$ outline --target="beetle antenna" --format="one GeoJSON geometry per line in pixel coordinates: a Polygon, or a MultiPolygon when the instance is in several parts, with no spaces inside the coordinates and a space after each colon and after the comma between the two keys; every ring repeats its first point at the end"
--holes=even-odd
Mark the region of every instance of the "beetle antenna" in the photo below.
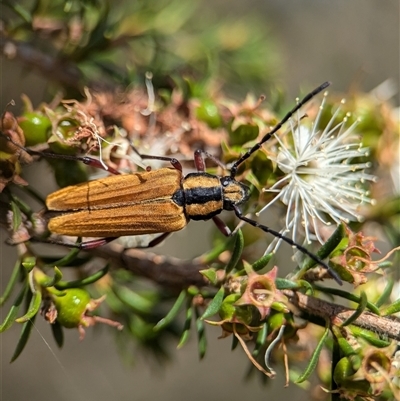
{"type": "Polygon", "coordinates": [[[298,110],[310,100],[319,93],[329,86],[331,83],[327,81],[306,95],[301,101],[297,103],[295,107],[286,114],[280,122],[257,143],[237,160],[232,166],[230,172],[230,177],[235,178],[239,166],[246,160],[255,152],[277,132],[292,116],[298,110]]]}
{"type": "Polygon", "coordinates": [[[233,205],[233,209],[237,217],[241,220],[255,227],[259,228],[265,232],[270,234],[278,238],[299,250],[301,252],[309,257],[318,264],[325,268],[335,280],[338,284],[342,285],[342,281],[336,272],[333,270],[324,262],[318,257],[304,247],[300,245],[295,242],[290,238],[283,235],[281,233],[270,228],[244,216],[241,210],[237,206],[233,205]]]}

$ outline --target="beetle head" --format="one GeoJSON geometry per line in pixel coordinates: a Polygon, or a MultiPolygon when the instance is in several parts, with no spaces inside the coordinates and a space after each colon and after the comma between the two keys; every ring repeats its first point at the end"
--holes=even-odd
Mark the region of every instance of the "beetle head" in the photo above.
{"type": "Polygon", "coordinates": [[[248,200],[250,196],[250,188],[247,186],[229,176],[219,178],[223,189],[223,201],[224,199],[223,208],[226,210],[232,210],[234,206],[238,206],[242,204],[248,200]]]}

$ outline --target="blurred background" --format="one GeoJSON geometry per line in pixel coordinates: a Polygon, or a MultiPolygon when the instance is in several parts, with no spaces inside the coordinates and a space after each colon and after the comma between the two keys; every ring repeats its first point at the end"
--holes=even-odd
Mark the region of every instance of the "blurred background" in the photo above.
{"type": "MultiPolygon", "coordinates": [[[[17,325],[0,336],[1,363],[0,368],[0,398],[5,401],[24,400],[123,400],[183,399],[204,400],[274,399],[278,394],[285,399],[304,400],[306,394],[293,384],[287,389],[283,388],[284,377],[282,371],[278,371],[278,378],[265,387],[256,377],[245,382],[246,358],[241,349],[231,352],[229,341],[216,340],[220,329],[206,328],[212,331],[207,355],[202,362],[198,361],[196,341],[192,341],[181,350],[175,350],[176,343],[170,342],[171,362],[160,364],[138,352],[133,365],[127,362],[119,353],[108,328],[88,330],[85,340],[81,343],[75,330],[68,331],[63,349],[59,350],[54,343],[47,323],[38,318],[27,348],[15,363],[9,364],[19,333],[17,325]]],[[[368,92],[389,78],[399,85],[399,2],[395,0],[380,1],[376,0],[328,1],[303,0],[289,1],[274,0],[237,2],[220,0],[200,1],[196,15],[198,35],[203,37],[208,26],[201,26],[201,19],[211,17],[222,22],[235,21],[238,25],[252,21],[261,29],[254,34],[259,54],[257,68],[265,67],[265,81],[255,79],[242,83],[239,73],[234,83],[227,90],[239,97],[252,90],[256,95],[267,93],[273,88],[282,88],[294,99],[303,86],[313,87],[328,79],[334,83],[332,90],[345,92],[354,85],[368,92]]],[[[13,98],[18,106],[20,94],[25,92],[35,104],[47,98],[48,82],[44,77],[15,60],[1,58],[1,110],[13,98]]],[[[158,252],[191,258],[190,249],[181,254],[184,238],[207,238],[210,228],[208,223],[191,223],[184,231],[174,234],[158,252]]],[[[0,259],[1,265],[0,290],[4,289],[15,259],[15,250],[4,244],[6,233],[0,232],[0,259]]],[[[124,1],[113,2],[113,7],[124,7],[124,1]]],[[[240,32],[232,33],[236,41],[241,38],[240,32]]],[[[2,10],[1,18],[7,18],[7,11],[2,10]]],[[[248,65],[239,66],[245,72],[248,65]]],[[[230,72],[228,64],[224,71],[230,72]]]]}

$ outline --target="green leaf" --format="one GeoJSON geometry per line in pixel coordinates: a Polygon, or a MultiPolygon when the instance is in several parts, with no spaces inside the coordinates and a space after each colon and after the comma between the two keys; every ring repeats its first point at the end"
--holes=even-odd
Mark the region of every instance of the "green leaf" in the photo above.
{"type": "Polygon", "coordinates": [[[382,293],[378,299],[375,303],[375,304],[378,308],[380,307],[388,301],[393,289],[394,284],[394,280],[390,278],[388,278],[388,280],[384,289],[382,293]]]}
{"type": "Polygon", "coordinates": [[[9,280],[2,296],[0,299],[0,307],[7,301],[11,294],[14,288],[17,283],[20,271],[21,265],[21,260],[17,259],[16,263],[15,263],[9,280]]]}
{"type": "Polygon", "coordinates": [[[107,274],[109,269],[109,264],[107,264],[104,268],[85,278],[79,280],[69,281],[70,282],[63,281],[59,281],[55,286],[57,289],[62,290],[66,289],[71,288],[83,287],[96,282],[107,274]]]}
{"type": "Polygon", "coordinates": [[[20,209],[18,207],[14,201],[11,201],[11,208],[13,216],[12,217],[12,223],[13,231],[17,231],[19,228],[22,222],[22,218],[20,209]]]}
{"type": "Polygon", "coordinates": [[[266,340],[268,333],[268,325],[266,322],[262,324],[262,328],[261,329],[257,334],[255,347],[252,353],[253,356],[256,357],[258,356],[262,348],[265,346],[266,340]]]}
{"type": "Polygon", "coordinates": [[[153,330],[155,331],[159,331],[163,329],[171,323],[177,316],[183,306],[184,303],[187,299],[187,292],[184,288],[180,293],[174,304],[166,316],[162,319],[154,326],[153,330]]]}
{"type": "Polygon", "coordinates": [[[0,333],[1,333],[9,328],[15,321],[15,319],[18,313],[18,311],[24,298],[27,293],[29,287],[27,283],[25,283],[21,289],[21,290],[10,309],[7,315],[4,320],[0,326],[0,333]]]}
{"type": "Polygon", "coordinates": [[[60,323],[56,320],[53,324],[49,325],[51,326],[52,333],[58,347],[61,348],[62,348],[64,341],[64,336],[63,329],[60,323]]]}
{"type": "Polygon", "coordinates": [[[236,238],[231,236],[228,240],[220,241],[216,244],[212,250],[204,254],[198,258],[199,262],[206,265],[212,262],[219,257],[220,254],[225,251],[231,248],[232,247],[234,243],[236,238]]]}
{"type": "Polygon", "coordinates": [[[55,265],[54,270],[54,276],[52,277],[50,277],[46,275],[41,276],[39,280],[38,278],[38,284],[42,287],[52,287],[56,285],[62,278],[62,273],[55,265]]]}
{"type": "Polygon", "coordinates": [[[77,256],[79,254],[80,250],[79,248],[72,248],[70,252],[66,255],[58,260],[57,260],[50,264],[52,265],[46,265],[45,267],[59,266],[60,267],[67,266],[71,265],[71,264],[77,256]]]}
{"type": "Polygon", "coordinates": [[[32,329],[34,325],[34,323],[35,319],[37,315],[38,314],[34,315],[32,319],[27,321],[24,323],[21,331],[21,335],[13,355],[10,361],[10,363],[14,362],[22,352],[25,347],[27,343],[32,329]]]}
{"type": "Polygon", "coordinates": [[[363,291],[361,291],[360,296],[360,301],[358,306],[354,313],[347,319],[342,324],[343,328],[344,327],[352,323],[363,313],[367,306],[368,302],[366,293],[363,291]]]}
{"type": "Polygon", "coordinates": [[[274,254],[272,253],[268,253],[270,254],[263,255],[262,257],[252,264],[252,267],[253,271],[257,272],[266,267],[269,262],[272,258],[274,254]]]}
{"type": "Polygon", "coordinates": [[[379,348],[383,348],[388,347],[391,343],[391,341],[385,340],[381,338],[375,333],[371,331],[361,328],[357,326],[351,325],[349,327],[351,331],[354,336],[362,338],[370,344],[374,346],[379,348]]]}
{"type": "Polygon", "coordinates": [[[282,301],[273,301],[271,305],[271,309],[273,309],[275,311],[285,313],[289,313],[289,310],[286,304],[281,302],[282,301]]]}
{"type": "MultiPolygon", "coordinates": [[[[51,268],[55,266],[62,267],[63,267],[64,263],[62,261],[65,257],[58,257],[47,255],[40,255],[40,260],[44,263],[44,267],[47,268],[51,268]],[[61,265],[57,262],[61,261],[61,265]]],[[[84,254],[80,253],[79,255],[74,258],[74,259],[69,261],[68,266],[69,267],[79,267],[88,262],[91,258],[92,257],[88,254],[84,254]]],[[[78,248],[73,248],[76,249],[78,248]]]]}
{"type": "Polygon", "coordinates": [[[186,307],[186,316],[185,320],[182,334],[179,342],[177,348],[179,349],[183,347],[187,341],[189,337],[192,319],[193,313],[192,302],[192,298],[188,298],[187,300],[186,307]]]}
{"type": "Polygon", "coordinates": [[[326,327],[325,331],[316,347],[312,355],[309,363],[307,367],[301,376],[297,378],[296,383],[301,383],[308,379],[314,370],[317,365],[319,357],[326,340],[329,333],[329,327],[326,327]]]}
{"type": "Polygon", "coordinates": [[[397,299],[396,301],[386,307],[381,309],[380,312],[382,316],[389,316],[393,314],[398,313],[400,310],[400,299],[397,299]]]}
{"type": "Polygon", "coordinates": [[[291,280],[277,277],[275,281],[276,287],[276,288],[280,290],[287,289],[297,289],[300,287],[298,282],[295,282],[291,280]]]}
{"type": "MultiPolygon", "coordinates": [[[[322,260],[329,256],[335,249],[339,245],[341,241],[346,235],[346,231],[344,225],[340,224],[331,236],[321,248],[317,251],[316,255],[322,260]]],[[[314,267],[317,263],[313,260],[307,257],[301,268],[301,272],[305,272],[310,269],[314,267]]],[[[303,274],[298,274],[301,276],[303,274]]]]}
{"type": "Polygon", "coordinates": [[[232,335],[232,340],[231,349],[232,351],[236,349],[239,344],[239,339],[234,335],[233,337],[232,335]]]}
{"type": "Polygon", "coordinates": [[[29,257],[25,257],[22,261],[22,265],[28,273],[36,266],[36,257],[32,256],[27,256],[29,257]]]}
{"type": "MultiPolygon", "coordinates": [[[[339,296],[345,299],[347,299],[353,302],[360,304],[361,300],[357,295],[348,292],[343,290],[326,287],[318,286],[319,285],[314,285],[315,290],[321,291],[323,293],[335,295],[339,296]]],[[[379,309],[372,303],[368,301],[367,300],[366,306],[370,311],[379,316],[381,315],[381,313],[379,309]]]]}
{"type": "Polygon", "coordinates": [[[234,249],[233,249],[231,258],[227,265],[226,264],[225,271],[228,273],[234,269],[239,261],[241,257],[243,251],[244,245],[244,238],[241,230],[239,229],[237,233],[236,233],[234,249]]]}
{"type": "Polygon", "coordinates": [[[216,285],[218,281],[218,278],[216,269],[212,268],[210,268],[208,269],[200,270],[199,272],[209,281],[210,281],[211,284],[216,285]]]}
{"type": "Polygon", "coordinates": [[[131,290],[126,287],[119,286],[117,287],[115,286],[114,290],[119,299],[129,306],[135,311],[142,314],[150,314],[154,307],[154,302],[143,296],[131,290]]]}
{"type": "Polygon", "coordinates": [[[225,291],[223,285],[218,291],[217,293],[208,305],[205,311],[201,317],[203,320],[208,318],[214,315],[219,311],[224,299],[225,291]]]}
{"type": "Polygon", "coordinates": [[[32,19],[33,15],[31,11],[25,8],[21,5],[16,2],[13,2],[5,1],[4,4],[11,8],[13,11],[23,19],[25,23],[31,25],[32,23],[32,19]]]}
{"type": "Polygon", "coordinates": [[[298,280],[298,283],[300,288],[304,288],[306,290],[305,293],[305,294],[312,295],[313,297],[314,293],[314,289],[313,285],[309,284],[311,283],[305,280],[298,280]]]}
{"type": "Polygon", "coordinates": [[[357,353],[347,340],[348,339],[344,338],[341,332],[342,329],[336,326],[333,326],[332,329],[334,335],[337,341],[339,347],[341,351],[341,355],[343,355],[347,357],[353,355],[357,354],[357,353]]]}
{"type": "Polygon", "coordinates": [[[42,298],[42,294],[40,290],[39,290],[32,294],[32,296],[28,310],[25,315],[15,320],[18,323],[24,323],[34,318],[38,312],[41,305],[42,298]]]}
{"type": "MultiPolygon", "coordinates": [[[[21,212],[30,217],[32,214],[33,213],[30,207],[27,203],[23,201],[18,197],[13,194],[11,194],[12,201],[14,202],[18,210],[17,213],[20,213],[21,212]]],[[[26,186],[22,187],[22,188],[26,189],[26,186]]],[[[18,225],[17,229],[19,227],[18,225]]]]}
{"type": "Polygon", "coordinates": [[[198,308],[193,308],[195,309],[196,325],[196,329],[198,337],[198,347],[199,357],[201,360],[205,356],[207,347],[207,340],[205,332],[205,326],[204,321],[200,318],[200,314],[198,308]]]}

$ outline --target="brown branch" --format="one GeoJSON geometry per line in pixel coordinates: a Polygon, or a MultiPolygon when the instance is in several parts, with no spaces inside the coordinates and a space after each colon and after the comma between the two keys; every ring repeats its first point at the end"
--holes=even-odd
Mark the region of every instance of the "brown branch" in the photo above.
{"type": "Polygon", "coordinates": [[[179,290],[187,287],[191,285],[202,287],[208,284],[205,278],[198,272],[208,267],[200,262],[190,260],[186,261],[171,257],[168,257],[137,249],[124,249],[121,245],[113,243],[108,245],[97,248],[91,251],[95,255],[112,261],[113,264],[119,267],[130,271],[138,276],[145,277],[164,287],[169,287],[179,290]]]}
{"type": "MultiPolygon", "coordinates": [[[[92,250],[93,254],[111,260],[114,265],[126,269],[139,276],[147,278],[162,286],[178,290],[193,285],[200,287],[208,285],[207,280],[198,272],[208,267],[199,261],[183,261],[179,259],[160,255],[136,249],[125,249],[118,244],[111,244],[92,250]]],[[[335,325],[340,325],[354,314],[355,310],[344,306],[335,304],[291,290],[282,290],[293,306],[292,311],[295,315],[299,316],[303,313],[331,321],[335,325]]],[[[381,317],[369,312],[364,312],[351,324],[369,330],[383,337],[400,341],[400,320],[386,317],[381,317]]]]}
{"type": "MultiPolygon", "coordinates": [[[[332,303],[297,292],[290,290],[283,290],[283,293],[287,296],[289,300],[297,309],[297,311],[292,311],[297,315],[299,315],[298,310],[299,311],[325,319],[329,319],[333,324],[339,326],[351,316],[355,313],[354,309],[332,303]]],[[[385,338],[389,338],[400,342],[400,320],[386,317],[381,317],[369,312],[364,312],[351,324],[369,330],[385,338]]]]}

